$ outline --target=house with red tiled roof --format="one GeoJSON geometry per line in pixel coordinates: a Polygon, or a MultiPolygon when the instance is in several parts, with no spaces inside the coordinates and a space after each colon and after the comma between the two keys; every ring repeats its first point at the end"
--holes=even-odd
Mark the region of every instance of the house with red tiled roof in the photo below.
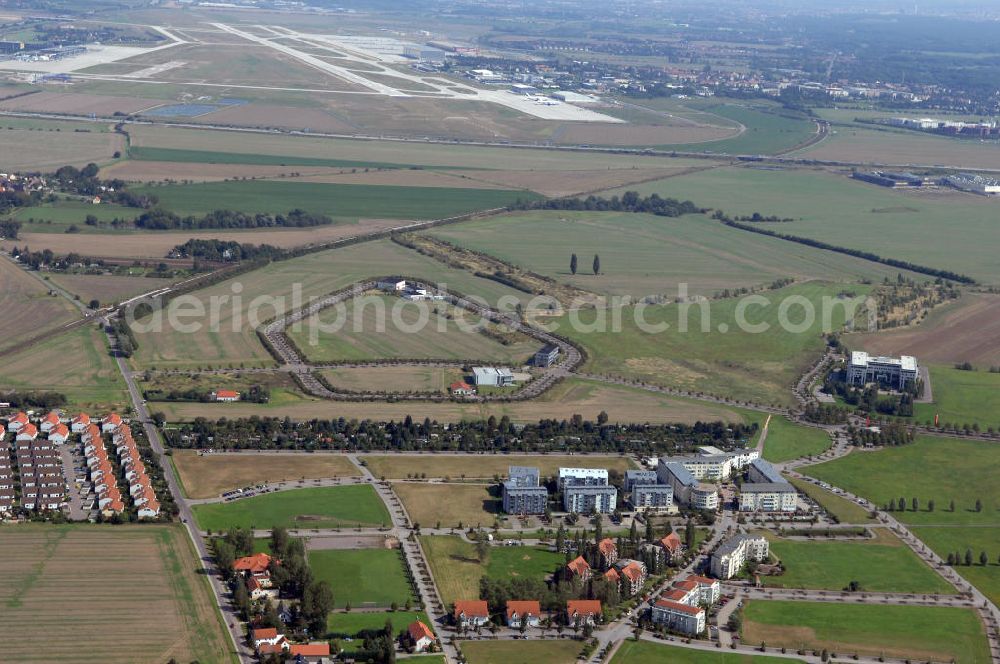
{"type": "Polygon", "coordinates": [[[449,390],[452,395],[459,396],[470,396],[476,394],[476,389],[472,386],[463,381],[453,382],[449,387],[449,390]]]}
{"type": "Polygon", "coordinates": [[[697,575],[691,575],[686,579],[690,582],[695,584],[700,594],[700,603],[709,604],[714,604],[719,601],[721,594],[721,585],[719,580],[697,575]]]}
{"type": "Polygon", "coordinates": [[[45,415],[41,420],[39,424],[40,430],[44,433],[48,433],[55,427],[60,424],[60,419],[57,413],[53,411],[45,415]]]}
{"type": "Polygon", "coordinates": [[[414,652],[424,652],[433,646],[435,639],[434,634],[426,624],[419,620],[410,623],[407,629],[408,636],[413,648],[414,652]]]}
{"type": "Polygon", "coordinates": [[[71,429],[73,433],[82,433],[87,430],[91,423],[90,416],[84,413],[80,413],[71,419],[71,429]]]}
{"type": "Polygon", "coordinates": [[[232,390],[220,390],[212,391],[211,396],[212,400],[219,402],[237,402],[240,398],[240,392],[232,390]]]}
{"type": "Polygon", "coordinates": [[[279,634],[275,628],[258,628],[251,630],[250,640],[258,654],[264,655],[265,654],[279,653],[290,647],[284,634],[279,634]]]}
{"type": "Polygon", "coordinates": [[[122,423],[122,419],[117,413],[112,413],[102,419],[101,426],[101,432],[107,433],[115,431],[122,423]]]}
{"type": "Polygon", "coordinates": [[[506,622],[509,628],[520,629],[522,624],[528,627],[538,627],[540,623],[540,602],[536,600],[509,600],[506,604],[506,622]]]}
{"type": "Polygon", "coordinates": [[[307,662],[320,662],[331,655],[329,643],[318,643],[298,644],[291,644],[288,649],[289,658],[294,662],[302,661],[307,662]]]}
{"type": "Polygon", "coordinates": [[[601,566],[606,569],[611,567],[618,560],[619,556],[616,544],[611,538],[604,538],[599,542],[597,546],[601,559],[601,566]]]}
{"type": "Polygon", "coordinates": [[[579,578],[584,582],[588,581],[592,576],[592,570],[590,566],[582,556],[578,556],[577,558],[567,563],[566,568],[570,577],[573,578],[579,578]]]}
{"type": "Polygon", "coordinates": [[[567,600],[566,612],[567,624],[571,625],[593,625],[601,621],[603,616],[601,602],[597,600],[567,600]]]}
{"type": "Polygon", "coordinates": [[[2,442],[2,440],[5,436],[7,431],[5,426],[1,423],[0,424],[0,442],[2,442]]]}
{"type": "Polygon", "coordinates": [[[236,559],[233,566],[235,571],[245,574],[253,574],[267,571],[273,559],[268,553],[258,553],[251,556],[243,557],[236,559]]]}
{"type": "Polygon", "coordinates": [[[20,412],[8,420],[7,427],[11,432],[18,432],[29,423],[29,419],[26,413],[20,412]]]}
{"type": "Polygon", "coordinates": [[[683,544],[680,538],[675,532],[671,532],[666,536],[659,540],[659,544],[663,549],[668,559],[673,560],[678,558],[683,552],[683,544]]]}
{"type": "Polygon", "coordinates": [[[653,604],[651,612],[651,619],[654,624],[661,625],[670,630],[692,636],[700,634],[705,631],[706,623],[706,614],[703,608],[668,598],[661,598],[653,604]]]}
{"type": "Polygon", "coordinates": [[[31,423],[27,423],[18,430],[15,440],[18,441],[34,441],[38,435],[37,427],[31,423]]]}
{"type": "Polygon", "coordinates": [[[160,503],[154,498],[149,500],[137,509],[137,515],[140,519],[145,518],[156,518],[159,516],[161,508],[160,503]]]}
{"type": "Polygon", "coordinates": [[[456,624],[467,628],[485,625],[489,620],[489,610],[486,600],[456,600],[454,606],[453,616],[456,624]]]}
{"type": "Polygon", "coordinates": [[[645,564],[640,561],[632,560],[621,560],[616,567],[621,577],[621,589],[624,595],[632,596],[640,592],[648,576],[645,564]]]}
{"type": "Polygon", "coordinates": [[[57,444],[64,444],[69,440],[70,434],[69,428],[64,424],[60,423],[50,429],[48,440],[57,444]]]}

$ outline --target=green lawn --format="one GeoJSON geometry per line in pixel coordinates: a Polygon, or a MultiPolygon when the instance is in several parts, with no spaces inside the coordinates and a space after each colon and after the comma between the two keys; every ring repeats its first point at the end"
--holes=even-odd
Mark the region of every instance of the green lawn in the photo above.
{"type": "Polygon", "coordinates": [[[292,529],[327,528],[362,526],[386,526],[390,524],[390,517],[384,504],[370,485],[348,485],[344,486],[309,488],[290,490],[267,494],[225,503],[196,504],[192,509],[201,529],[219,531],[234,527],[265,529],[282,526],[292,529]]]}
{"type": "Polygon", "coordinates": [[[864,591],[942,594],[955,593],[953,587],[923,562],[897,538],[882,529],[876,529],[877,539],[870,541],[805,541],[769,537],[772,556],[781,559],[786,571],[782,576],[761,576],[765,585],[773,587],[842,590],[852,581],[857,581],[864,591]]]}
{"type": "Polygon", "coordinates": [[[1000,602],[1000,526],[992,527],[973,526],[969,527],[944,527],[922,526],[911,528],[912,532],[943,558],[947,559],[949,553],[958,553],[964,559],[967,549],[972,551],[974,564],[970,566],[958,565],[954,569],[986,595],[995,603],[1000,602]],[[979,564],[980,552],[985,552],[989,559],[988,564],[984,566],[979,564]]]}
{"type": "Polygon", "coordinates": [[[977,371],[966,371],[944,366],[930,366],[930,374],[934,402],[929,404],[914,404],[914,418],[922,424],[933,424],[935,414],[939,415],[941,425],[950,424],[958,425],[978,423],[982,431],[989,428],[1000,429],[1000,373],[991,373],[984,367],[977,371]]]}
{"type": "Polygon", "coordinates": [[[333,612],[329,614],[327,625],[330,633],[352,636],[363,630],[382,629],[387,618],[392,622],[394,634],[406,628],[413,622],[419,620],[433,629],[433,627],[425,613],[412,611],[380,612],[365,612],[353,611],[348,613],[342,612],[333,612]]]}
{"type": "Polygon", "coordinates": [[[232,181],[177,185],[133,187],[133,192],[157,195],[161,206],[180,215],[201,215],[214,210],[225,209],[254,213],[284,213],[297,208],[338,218],[358,218],[431,219],[447,217],[474,211],[506,206],[518,200],[532,200],[540,198],[534,192],[493,189],[414,187],[398,186],[333,184],[268,181],[232,181]]]}
{"type": "Polygon", "coordinates": [[[770,420],[763,456],[769,461],[776,463],[784,462],[806,456],[820,454],[831,446],[831,438],[824,430],[800,425],[792,422],[783,416],[773,416],[770,420]]]}
{"type": "Polygon", "coordinates": [[[565,562],[563,555],[542,548],[528,547],[491,547],[488,561],[485,566],[478,561],[473,545],[456,536],[423,536],[421,543],[443,602],[448,605],[457,600],[479,598],[479,582],[483,575],[498,579],[514,576],[543,578],[555,571],[565,562]]]}
{"type": "Polygon", "coordinates": [[[859,505],[807,481],[789,478],[790,482],[799,490],[811,498],[829,513],[837,518],[840,523],[862,524],[872,520],[868,511],[859,505]]]}
{"type": "Polygon", "coordinates": [[[913,444],[870,452],[856,452],[837,460],[807,467],[802,472],[867,498],[880,506],[891,500],[905,499],[907,511],[893,514],[901,521],[915,525],[935,525],[1000,524],[1000,487],[995,480],[995,470],[1000,462],[1000,447],[996,443],[919,435],[913,444]],[[918,498],[918,511],[911,511],[911,500],[918,498]],[[982,501],[982,510],[976,513],[974,506],[977,499],[982,501]],[[928,511],[928,503],[932,499],[935,503],[934,512],[928,511]],[[949,508],[952,499],[955,503],[954,513],[949,508]]]}
{"type": "Polygon", "coordinates": [[[106,224],[115,219],[130,221],[141,215],[142,210],[114,204],[103,204],[95,205],[88,201],[73,199],[60,199],[53,203],[47,203],[39,206],[20,208],[10,216],[22,222],[22,232],[50,232],[63,233],[71,225],[76,225],[80,232],[114,232],[108,226],[89,226],[85,224],[86,217],[91,215],[97,218],[100,223],[106,224]]]}
{"type": "Polygon", "coordinates": [[[714,652],[658,644],[647,641],[635,641],[630,639],[623,642],[610,664],[662,664],[666,662],[673,664],[776,664],[797,661],[791,659],[729,652],[722,650],[714,652]]]}
{"type": "MultiPolygon", "coordinates": [[[[430,234],[460,246],[484,253],[592,292],[639,297],[658,294],[676,297],[683,282],[691,294],[712,295],[723,290],[765,284],[781,278],[816,279],[832,281],[868,279],[878,281],[887,275],[894,278],[898,271],[886,266],[727,227],[703,215],[687,215],[675,218],[619,212],[524,211],[435,229],[430,234]],[[601,257],[601,275],[595,276],[590,269],[595,253],[601,257]],[[578,255],[580,269],[575,276],[569,270],[571,254],[578,255]]],[[[677,197],[703,203],[679,191],[677,197]]]]}
{"type": "Polygon", "coordinates": [[[606,310],[573,312],[558,319],[558,332],[583,345],[588,352],[587,371],[621,376],[673,387],[765,403],[793,404],[790,388],[802,371],[814,363],[825,346],[820,331],[841,329],[849,299],[837,297],[844,291],[860,297],[867,293],[867,287],[834,285],[813,282],[771,291],[752,300],[729,299],[690,305],[654,305],[642,308],[628,307],[607,314],[606,310]],[[786,324],[780,323],[782,310],[787,316],[786,324]]]}
{"type": "Polygon", "coordinates": [[[581,642],[570,640],[560,640],[558,641],[475,641],[461,642],[460,646],[468,664],[574,664],[583,647],[581,642]]]}
{"type": "Polygon", "coordinates": [[[335,607],[343,608],[349,603],[353,608],[374,607],[389,608],[394,601],[401,608],[408,599],[414,599],[410,585],[406,578],[401,555],[398,549],[377,549],[339,550],[325,549],[308,551],[308,561],[316,579],[327,581],[334,590],[335,607]]]}
{"type": "Polygon", "coordinates": [[[791,222],[765,225],[769,229],[782,233],[803,236],[918,264],[965,273],[985,283],[1000,283],[994,248],[1000,244],[1000,227],[996,223],[995,203],[983,197],[954,194],[929,195],[887,189],[853,180],[842,174],[802,170],[767,170],[742,167],[717,169],[618,189],[611,192],[620,194],[627,189],[692,200],[700,206],[723,210],[731,215],[749,215],[755,212],[791,218],[791,222]]]}
{"type": "Polygon", "coordinates": [[[389,169],[410,168],[410,164],[342,159],[330,159],[298,156],[191,150],[157,147],[132,147],[129,151],[129,158],[142,161],[255,165],[277,165],[317,167],[389,169]]]}
{"type": "Polygon", "coordinates": [[[990,654],[982,623],[974,610],[958,608],[878,605],[846,605],[834,603],[753,600],[746,603],[744,610],[743,635],[745,643],[754,644],[763,642],[772,647],[827,649],[843,658],[854,653],[872,656],[888,656],[947,661],[954,659],[962,664],[985,664],[990,661],[990,654]]]}

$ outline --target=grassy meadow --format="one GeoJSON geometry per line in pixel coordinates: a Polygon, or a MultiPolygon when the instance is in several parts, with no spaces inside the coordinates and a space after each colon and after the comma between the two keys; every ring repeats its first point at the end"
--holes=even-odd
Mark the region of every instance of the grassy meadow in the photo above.
{"type": "Polygon", "coordinates": [[[802,541],[769,536],[771,557],[780,559],[785,568],[784,574],[777,576],[762,576],[762,581],[767,587],[842,590],[852,581],[857,581],[865,592],[879,592],[954,594],[954,588],[921,560],[895,536],[885,529],[874,529],[876,536],[873,540],[832,541],[802,541]]]}
{"type": "Polygon", "coordinates": [[[693,200],[699,206],[723,210],[731,215],[749,215],[755,212],[791,218],[791,222],[766,225],[767,230],[812,238],[835,245],[873,252],[879,255],[966,274],[987,284],[1000,283],[993,249],[1000,241],[1000,229],[995,222],[995,205],[987,198],[950,192],[915,192],[895,191],[849,179],[847,174],[821,171],[740,168],[724,168],[627,187],[615,192],[620,194],[625,189],[693,200]]]}
{"type": "MultiPolygon", "coordinates": [[[[495,256],[505,261],[592,292],[639,297],[654,295],[678,296],[680,284],[686,284],[689,294],[710,295],[728,289],[767,284],[779,279],[842,281],[879,280],[898,271],[859,259],[730,228],[699,214],[673,218],[621,212],[532,211],[519,212],[434,229],[427,233],[457,245],[495,256]],[[595,276],[590,269],[594,254],[601,258],[601,274],[595,276]],[[570,272],[570,257],[576,252],[580,264],[576,276],[570,272]]],[[[699,199],[678,190],[676,197],[704,205],[699,199]]]]}
{"type": "Polygon", "coordinates": [[[223,531],[232,527],[268,529],[278,526],[294,529],[353,527],[358,525],[369,527],[390,525],[390,516],[384,504],[369,484],[353,485],[296,489],[260,495],[230,502],[199,504],[192,508],[199,527],[203,530],[223,531]]]}
{"type": "Polygon", "coordinates": [[[827,602],[775,601],[747,601],[744,609],[743,640],[750,645],[764,642],[770,647],[825,649],[844,657],[853,654],[939,661],[957,661],[963,664],[984,664],[991,660],[983,626],[975,610],[959,608],[880,605],[850,605],[827,602]]]}
{"type": "Polygon", "coordinates": [[[414,599],[410,585],[406,577],[401,554],[398,549],[322,549],[308,551],[308,562],[316,580],[328,582],[334,592],[334,600],[336,608],[344,608],[349,604],[352,608],[389,607],[395,602],[400,608],[409,600],[414,599]]]}
{"type": "Polygon", "coordinates": [[[768,425],[768,431],[763,453],[764,458],[773,463],[780,463],[806,456],[817,455],[828,449],[832,443],[829,435],[823,430],[794,423],[783,416],[772,416],[768,425]]]}
{"type": "Polygon", "coordinates": [[[975,371],[965,371],[946,366],[933,366],[929,366],[934,402],[914,404],[914,419],[923,424],[933,424],[935,415],[939,416],[940,425],[952,424],[958,426],[966,424],[977,424],[983,431],[991,428],[995,430],[1000,429],[1000,373],[990,373],[985,367],[975,371]]]}
{"type": "Polygon", "coordinates": [[[331,612],[328,617],[327,627],[330,635],[344,635],[353,636],[363,630],[379,630],[383,628],[387,619],[392,623],[394,633],[398,633],[408,627],[412,622],[419,620],[433,630],[433,626],[424,612],[399,610],[401,611],[373,612],[331,612]]]}
{"type": "Polygon", "coordinates": [[[329,454],[214,454],[200,455],[193,451],[172,450],[171,459],[187,496],[194,499],[211,498],[230,490],[256,484],[319,478],[350,477],[361,475],[359,471],[345,456],[329,454]]]}
{"type": "Polygon", "coordinates": [[[962,559],[962,563],[953,569],[975,586],[996,604],[1000,601],[1000,524],[993,526],[946,527],[924,526],[913,527],[911,531],[946,561],[949,553],[958,554],[962,559]],[[971,552],[973,557],[973,565],[964,565],[964,558],[967,552],[971,552]],[[981,564],[980,554],[986,552],[988,560],[986,565],[981,564]]]}
{"type": "Polygon", "coordinates": [[[845,287],[819,283],[807,283],[769,292],[755,300],[729,299],[689,305],[660,305],[641,308],[626,307],[621,310],[571,312],[558,319],[558,332],[581,344],[589,352],[584,371],[612,375],[690,391],[704,392],[741,400],[790,405],[793,401],[789,388],[823,351],[824,308],[829,312],[829,330],[842,329],[847,300],[838,296],[845,291],[860,297],[867,292],[866,286],[845,287]],[[782,310],[787,317],[787,325],[779,324],[782,310]]]}
{"type": "Polygon", "coordinates": [[[578,659],[582,646],[580,642],[569,640],[557,641],[469,641],[461,642],[460,646],[468,664],[536,664],[542,662],[546,664],[574,664],[578,659]]]}
{"type": "Polygon", "coordinates": [[[434,484],[395,482],[393,489],[402,502],[412,522],[425,527],[436,527],[439,522],[442,527],[473,526],[490,527],[501,509],[501,500],[496,497],[495,490],[490,485],[457,483],[451,484],[434,483],[434,484]]]}
{"type": "Polygon", "coordinates": [[[180,215],[202,215],[215,210],[227,209],[251,213],[283,214],[295,209],[341,218],[355,218],[432,219],[449,217],[470,212],[506,206],[518,200],[533,200],[540,197],[532,192],[494,189],[443,188],[379,185],[355,185],[297,182],[261,181],[257,180],[132,187],[136,194],[148,193],[158,197],[161,206],[180,215]]]}
{"type": "Polygon", "coordinates": [[[613,658],[610,664],[661,664],[666,661],[675,664],[780,664],[795,660],[782,658],[723,651],[714,652],[666,645],[647,641],[635,641],[630,639],[623,642],[613,658]]]}
{"type": "Polygon", "coordinates": [[[507,477],[510,465],[538,467],[543,478],[557,475],[560,467],[604,468],[620,474],[634,466],[626,456],[580,454],[572,455],[548,454],[544,455],[466,454],[459,455],[439,454],[392,454],[388,455],[365,455],[361,458],[374,476],[395,479],[413,477],[461,479],[491,479],[495,476],[507,477]]]}
{"type": "Polygon", "coordinates": [[[863,524],[873,520],[867,510],[859,505],[822,488],[810,482],[798,479],[790,478],[789,481],[800,491],[804,493],[829,513],[837,518],[840,523],[853,524],[863,524]]]}

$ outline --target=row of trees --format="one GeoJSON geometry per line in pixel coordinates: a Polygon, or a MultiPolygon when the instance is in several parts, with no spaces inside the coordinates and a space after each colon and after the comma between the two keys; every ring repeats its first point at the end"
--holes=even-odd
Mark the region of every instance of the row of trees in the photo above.
{"type": "MultiPolygon", "coordinates": [[[[572,253],[570,261],[570,268],[571,274],[576,275],[578,270],[578,258],[576,253],[572,253]]],[[[592,271],[594,275],[600,274],[601,264],[599,255],[595,254],[592,263],[592,271]]]]}
{"type": "MultiPolygon", "coordinates": [[[[213,401],[211,390],[203,388],[193,387],[188,389],[170,390],[148,389],[144,390],[144,398],[151,401],[198,402],[209,402],[213,401]]],[[[268,403],[271,395],[270,388],[265,385],[255,384],[240,393],[240,401],[255,403],[268,403]]]]}
{"type": "Polygon", "coordinates": [[[641,213],[670,217],[677,217],[684,214],[703,213],[706,209],[700,208],[690,201],[682,201],[672,198],[664,198],[656,194],[643,197],[634,191],[627,191],[621,197],[615,196],[608,198],[591,195],[585,198],[561,198],[536,201],[519,201],[512,205],[512,209],[532,209],[582,211],[611,211],[641,213]]]}
{"type": "MultiPolygon", "coordinates": [[[[971,548],[967,548],[963,557],[957,552],[949,552],[947,556],[946,561],[949,566],[958,566],[963,564],[966,566],[973,566],[973,553],[971,548]]],[[[986,551],[981,551],[978,558],[979,565],[984,567],[989,564],[990,559],[986,551]]],[[[997,564],[1000,565],[1000,557],[998,557],[997,564]]]]}
{"type": "Polygon", "coordinates": [[[601,424],[576,415],[568,419],[546,419],[516,427],[507,416],[465,421],[449,424],[433,421],[428,417],[419,422],[408,416],[400,421],[378,421],[341,418],[294,421],[290,418],[257,417],[237,419],[221,418],[215,421],[199,418],[163,432],[170,446],[179,448],[254,449],[325,449],[452,450],[489,452],[561,450],[565,452],[646,453],[652,452],[673,453],[689,450],[698,445],[711,445],[723,448],[733,447],[736,441],[752,438],[759,428],[756,423],[697,422],[693,424],[611,424],[605,416],[601,424]]]}
{"type": "MultiPolygon", "coordinates": [[[[904,513],[907,509],[907,501],[903,496],[894,501],[890,500],[885,504],[885,511],[890,512],[896,511],[904,513]]],[[[920,510],[920,500],[916,497],[912,497],[910,503],[910,510],[916,512],[920,510]]],[[[977,498],[972,509],[977,513],[981,512],[983,508],[982,500],[977,498]]],[[[931,499],[926,502],[926,512],[934,512],[936,507],[935,501],[931,499]]],[[[953,498],[949,503],[948,512],[955,512],[956,506],[953,498]]]]}
{"type": "Polygon", "coordinates": [[[299,209],[292,210],[286,214],[248,213],[230,210],[217,210],[200,217],[190,216],[182,217],[173,212],[158,207],[139,216],[135,221],[136,227],[148,230],[239,229],[247,229],[281,227],[301,228],[332,224],[333,220],[327,216],[312,213],[299,209]]]}
{"type": "Polygon", "coordinates": [[[240,262],[246,260],[282,258],[286,252],[282,249],[266,244],[255,245],[250,243],[240,243],[233,241],[226,241],[215,239],[191,239],[181,245],[176,246],[169,252],[168,257],[191,258],[215,262],[240,262]]]}

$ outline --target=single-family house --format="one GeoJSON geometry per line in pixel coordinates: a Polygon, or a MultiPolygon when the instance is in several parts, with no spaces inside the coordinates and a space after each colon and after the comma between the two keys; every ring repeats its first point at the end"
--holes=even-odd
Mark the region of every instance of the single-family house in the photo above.
{"type": "Polygon", "coordinates": [[[456,625],[466,628],[472,628],[484,625],[489,622],[489,611],[487,602],[484,600],[457,600],[454,605],[454,611],[453,615],[456,625]]]}
{"type": "Polygon", "coordinates": [[[578,556],[577,558],[569,562],[566,566],[568,573],[571,578],[579,578],[581,581],[586,582],[592,577],[592,570],[590,566],[582,556],[578,556]]]}
{"type": "Polygon", "coordinates": [[[29,419],[26,413],[20,412],[8,420],[7,427],[11,432],[17,433],[25,426],[29,424],[29,419]]]}
{"type": "Polygon", "coordinates": [[[219,402],[235,402],[240,400],[240,392],[232,390],[216,390],[211,393],[212,400],[219,402]]]}
{"type": "Polygon", "coordinates": [[[48,412],[42,419],[39,424],[39,428],[43,433],[47,433],[60,424],[60,419],[57,413],[53,412],[48,412]]]}
{"type": "Polygon", "coordinates": [[[407,631],[409,638],[415,652],[425,652],[434,644],[435,640],[434,634],[426,624],[419,620],[409,624],[407,631]]]}
{"type": "Polygon", "coordinates": [[[233,567],[235,571],[245,575],[266,572],[269,568],[272,561],[272,557],[266,553],[259,553],[249,556],[240,558],[234,561],[233,567]]]}
{"type": "Polygon", "coordinates": [[[64,424],[61,423],[50,429],[48,440],[56,444],[64,444],[69,440],[70,434],[69,428],[64,424]]]}
{"type": "Polygon", "coordinates": [[[37,427],[31,423],[27,423],[18,430],[16,437],[16,441],[34,441],[38,435],[37,427]]]}
{"type": "Polygon", "coordinates": [[[600,600],[568,600],[566,610],[567,625],[594,625],[602,619],[602,608],[600,600]]]}
{"type": "Polygon", "coordinates": [[[449,388],[452,395],[459,396],[470,396],[476,394],[476,390],[474,387],[463,381],[459,381],[451,384],[449,388]]]}
{"type": "Polygon", "coordinates": [[[288,654],[292,662],[320,662],[331,656],[329,643],[291,644],[288,649],[288,654]]]}
{"type": "Polygon", "coordinates": [[[80,413],[71,419],[71,429],[73,433],[82,433],[87,430],[91,423],[90,416],[84,413],[80,413]]]}
{"type": "Polygon", "coordinates": [[[140,507],[137,511],[137,516],[140,518],[155,518],[159,516],[161,507],[157,500],[153,499],[140,507]]]}
{"type": "Polygon", "coordinates": [[[112,413],[102,419],[101,430],[102,432],[107,433],[115,431],[122,423],[122,419],[117,413],[112,413]]]}
{"type": "Polygon", "coordinates": [[[506,604],[506,622],[509,628],[519,629],[523,626],[528,627],[538,627],[540,623],[540,602],[536,600],[509,600],[506,604]]]}
{"type": "Polygon", "coordinates": [[[279,590],[273,586],[270,576],[267,572],[251,575],[246,581],[247,588],[251,599],[256,600],[261,600],[265,598],[276,599],[279,597],[279,590]]]}
{"type": "Polygon", "coordinates": [[[276,628],[259,628],[251,630],[250,640],[258,654],[266,654],[279,653],[289,647],[286,637],[282,634],[278,633],[276,628]]]}

